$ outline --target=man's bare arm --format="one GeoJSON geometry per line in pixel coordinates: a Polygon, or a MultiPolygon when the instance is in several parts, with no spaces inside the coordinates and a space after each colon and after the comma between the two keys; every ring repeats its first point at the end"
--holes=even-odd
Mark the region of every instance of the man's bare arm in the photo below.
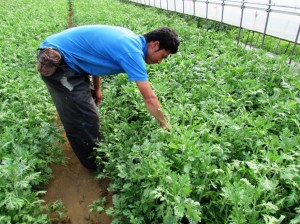
{"type": "Polygon", "coordinates": [[[159,101],[152,88],[149,82],[147,81],[137,81],[136,83],[138,87],[138,88],[142,95],[147,108],[150,113],[160,122],[160,126],[163,128],[166,128],[167,126],[167,121],[161,109],[161,107],[159,101]]]}
{"type": "Polygon", "coordinates": [[[92,76],[94,89],[95,91],[96,98],[95,101],[96,105],[99,105],[101,103],[102,99],[102,94],[100,86],[101,81],[99,76],[92,76]]]}

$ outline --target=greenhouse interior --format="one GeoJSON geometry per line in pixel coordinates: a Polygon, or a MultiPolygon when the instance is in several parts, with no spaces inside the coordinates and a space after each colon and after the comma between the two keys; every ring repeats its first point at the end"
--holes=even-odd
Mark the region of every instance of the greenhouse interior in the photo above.
{"type": "Polygon", "coordinates": [[[0,224],[180,224],[300,224],[300,0],[58,0],[54,1],[0,0],[0,48],[2,53],[0,58],[0,224]],[[96,166],[90,169],[82,158],[83,153],[96,166]],[[94,133],[92,144],[84,139],[94,133]],[[90,147],[87,155],[83,147],[90,147]]]}

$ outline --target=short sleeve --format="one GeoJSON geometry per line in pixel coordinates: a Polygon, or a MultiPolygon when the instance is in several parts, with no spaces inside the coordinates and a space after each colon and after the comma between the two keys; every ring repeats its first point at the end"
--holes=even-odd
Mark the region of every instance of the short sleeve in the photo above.
{"type": "Polygon", "coordinates": [[[142,53],[136,52],[133,53],[125,53],[121,55],[118,59],[119,63],[124,70],[127,74],[130,81],[146,81],[148,80],[148,76],[145,61],[142,53]]]}

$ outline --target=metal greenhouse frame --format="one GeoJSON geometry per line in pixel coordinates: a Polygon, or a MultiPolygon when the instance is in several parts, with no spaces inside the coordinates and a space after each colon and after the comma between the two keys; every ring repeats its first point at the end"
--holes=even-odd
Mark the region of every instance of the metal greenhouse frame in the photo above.
{"type": "Polygon", "coordinates": [[[240,43],[243,29],[249,30],[249,31],[245,46],[251,38],[250,39],[250,34],[252,31],[252,40],[254,33],[258,33],[256,44],[262,34],[260,47],[263,48],[265,41],[265,37],[269,36],[277,38],[278,42],[275,48],[275,53],[282,40],[288,41],[289,45],[293,43],[291,58],[294,55],[296,48],[300,43],[299,32],[300,34],[300,1],[294,0],[214,0],[129,0],[132,2],[145,5],[193,16],[237,27],[239,30],[237,38],[237,42],[240,43]]]}

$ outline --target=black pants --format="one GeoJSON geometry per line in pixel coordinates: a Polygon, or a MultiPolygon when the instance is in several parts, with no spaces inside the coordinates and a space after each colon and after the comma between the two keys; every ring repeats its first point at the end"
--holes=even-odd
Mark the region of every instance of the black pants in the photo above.
{"type": "Polygon", "coordinates": [[[99,116],[98,109],[91,95],[89,76],[78,75],[76,72],[66,65],[65,66],[58,68],[54,75],[50,77],[41,77],[47,86],[55,105],[60,118],[63,124],[67,137],[72,148],[75,153],[84,167],[92,170],[96,169],[95,157],[92,156],[93,148],[99,144],[99,116]]]}

